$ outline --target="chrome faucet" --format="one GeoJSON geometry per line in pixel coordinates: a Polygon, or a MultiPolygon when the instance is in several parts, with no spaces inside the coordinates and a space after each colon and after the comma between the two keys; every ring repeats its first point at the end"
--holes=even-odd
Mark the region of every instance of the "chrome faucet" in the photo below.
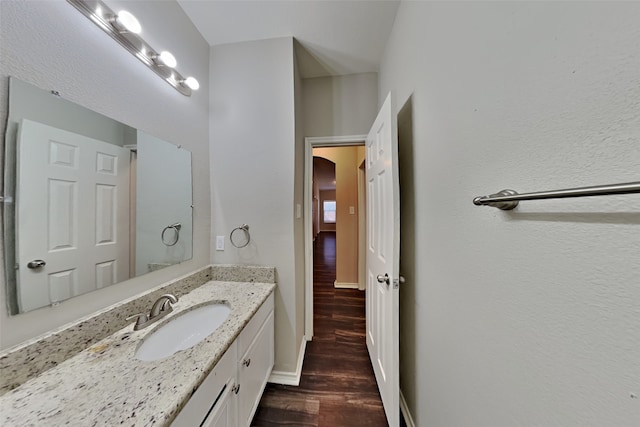
{"type": "Polygon", "coordinates": [[[172,304],[178,303],[178,298],[171,294],[165,294],[158,298],[154,303],[149,314],[145,313],[142,313],[127,317],[126,320],[137,319],[133,330],[140,330],[154,323],[173,311],[172,304]]]}

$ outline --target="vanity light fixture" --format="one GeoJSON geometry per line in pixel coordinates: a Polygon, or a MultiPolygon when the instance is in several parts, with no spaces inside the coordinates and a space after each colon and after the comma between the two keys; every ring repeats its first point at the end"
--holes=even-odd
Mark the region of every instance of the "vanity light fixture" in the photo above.
{"type": "Polygon", "coordinates": [[[160,66],[165,66],[171,68],[176,68],[177,62],[175,58],[169,51],[163,51],[159,54],[153,55],[150,57],[160,66]]]}
{"type": "MultiPolygon", "coordinates": [[[[114,17],[112,22],[116,22],[114,23],[121,28],[121,31],[127,31],[135,34],[139,34],[142,28],[139,22],[135,16],[129,12],[125,10],[121,11],[114,17]]],[[[102,8],[100,7],[95,9],[98,15],[102,15],[102,8]]]]}
{"type": "Polygon", "coordinates": [[[66,0],[147,66],[182,94],[189,97],[193,91],[199,89],[199,82],[193,77],[184,77],[173,68],[178,64],[175,58],[169,51],[157,52],[139,36],[142,30],[141,25],[134,15],[127,11],[120,11],[116,13],[100,0],[66,0]]]}
{"type": "Polygon", "coordinates": [[[184,80],[179,82],[182,83],[183,83],[193,90],[198,90],[199,88],[199,83],[196,78],[189,76],[191,77],[188,77],[184,80]]]}

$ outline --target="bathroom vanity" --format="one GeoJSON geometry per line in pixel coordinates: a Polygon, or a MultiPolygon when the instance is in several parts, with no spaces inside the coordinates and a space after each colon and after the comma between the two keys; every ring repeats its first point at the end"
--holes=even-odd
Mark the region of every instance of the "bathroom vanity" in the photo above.
{"type": "Polygon", "coordinates": [[[273,294],[262,304],[262,306],[228,349],[173,422],[172,427],[189,427],[193,426],[214,427],[222,427],[249,426],[260,401],[261,396],[272,369],[274,360],[274,333],[273,294]]]}
{"type": "MultiPolygon", "coordinates": [[[[98,341],[54,367],[38,374],[0,397],[0,425],[27,425],[41,426],[58,425],[215,426],[249,426],[274,363],[274,283],[238,282],[218,278],[203,284],[180,296],[171,313],[150,327],[135,331],[131,323],[98,341]],[[213,333],[194,346],[158,360],[144,361],[136,359],[137,350],[147,337],[184,313],[212,303],[228,305],[231,310],[226,319],[213,333]]],[[[110,318],[100,314],[105,322],[116,322],[133,313],[127,312],[113,313],[118,307],[109,310],[110,318]]],[[[40,348],[39,353],[55,351],[49,344],[48,348],[40,348]]],[[[155,292],[172,291],[165,287],[155,292]]],[[[6,361],[9,355],[0,355],[6,361]]]]}

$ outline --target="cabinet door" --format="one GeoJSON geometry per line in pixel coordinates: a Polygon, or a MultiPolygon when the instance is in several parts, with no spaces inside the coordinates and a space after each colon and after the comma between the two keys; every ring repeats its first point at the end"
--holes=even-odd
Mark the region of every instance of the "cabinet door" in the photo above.
{"type": "Polygon", "coordinates": [[[274,361],[274,319],[272,311],[267,318],[244,355],[240,359],[238,365],[238,378],[240,387],[238,399],[239,426],[250,426],[251,421],[256,410],[272,369],[274,361]]]}
{"type": "MultiPolygon", "coordinates": [[[[235,384],[237,365],[237,346],[235,341],[229,348],[218,362],[215,367],[191,397],[185,406],[177,416],[170,427],[188,427],[201,426],[203,422],[212,413],[216,412],[219,402],[221,402],[223,397],[235,384]]],[[[233,405],[234,422],[237,418],[236,411],[237,406],[235,394],[233,394],[233,405]]],[[[229,424],[230,427],[236,424],[229,424]]]]}
{"type": "Polygon", "coordinates": [[[220,396],[212,410],[200,426],[202,427],[235,427],[237,424],[237,404],[236,387],[234,379],[230,378],[223,392],[220,396]]]}

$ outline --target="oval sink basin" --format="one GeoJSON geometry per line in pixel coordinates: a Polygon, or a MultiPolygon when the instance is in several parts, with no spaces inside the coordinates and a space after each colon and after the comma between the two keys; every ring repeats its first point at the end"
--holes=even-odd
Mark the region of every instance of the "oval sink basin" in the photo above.
{"type": "Polygon", "coordinates": [[[177,352],[192,347],[213,333],[226,319],[231,311],[228,305],[221,303],[216,303],[203,306],[176,316],[170,321],[154,331],[146,337],[136,351],[135,358],[144,361],[150,361],[162,359],[172,355],[177,352]]]}

